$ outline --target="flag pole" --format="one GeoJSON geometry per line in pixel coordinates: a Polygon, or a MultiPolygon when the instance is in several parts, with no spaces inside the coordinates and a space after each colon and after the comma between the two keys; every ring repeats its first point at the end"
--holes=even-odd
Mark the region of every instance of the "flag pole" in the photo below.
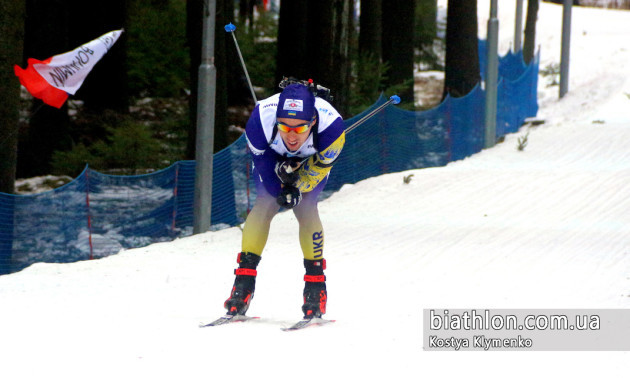
{"type": "Polygon", "coordinates": [[[196,164],[193,231],[194,234],[203,233],[210,229],[211,222],[213,159],[214,127],[216,89],[216,68],[214,64],[214,39],[216,8],[216,0],[205,0],[203,14],[202,54],[198,74],[198,92],[196,138],[196,164]]]}

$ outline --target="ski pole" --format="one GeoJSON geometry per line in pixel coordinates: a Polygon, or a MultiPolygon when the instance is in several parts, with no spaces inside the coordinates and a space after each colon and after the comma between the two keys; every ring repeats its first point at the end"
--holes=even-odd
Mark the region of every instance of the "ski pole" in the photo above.
{"type": "Polygon", "coordinates": [[[380,111],[391,104],[397,104],[401,101],[399,96],[393,94],[389,100],[366,115],[347,128],[344,132],[347,134],[360,125],[366,121],[380,111]]]}
{"type": "MultiPolygon", "coordinates": [[[[366,121],[380,111],[386,107],[392,104],[397,104],[401,101],[399,96],[393,94],[389,100],[375,109],[347,128],[344,132],[347,134],[354,129],[366,121]]],[[[290,164],[286,169],[287,173],[291,173],[297,170],[305,161],[309,159],[308,157],[294,165],[296,166],[290,164]]]]}
{"type": "Polygon", "coordinates": [[[234,32],[236,30],[236,26],[229,22],[224,28],[226,32],[231,33],[236,47],[237,52],[239,57],[247,79],[248,85],[255,103],[256,104],[258,103],[252,84],[249,75],[242,55],[234,32]]]}

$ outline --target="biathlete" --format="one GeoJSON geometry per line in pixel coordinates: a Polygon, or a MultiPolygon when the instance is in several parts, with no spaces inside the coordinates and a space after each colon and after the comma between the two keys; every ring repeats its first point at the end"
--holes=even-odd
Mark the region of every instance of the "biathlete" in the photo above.
{"type": "Polygon", "coordinates": [[[260,101],[254,109],[246,125],[246,136],[253,163],[253,172],[256,183],[257,196],[255,204],[245,222],[242,239],[242,251],[238,255],[238,267],[235,271],[236,276],[230,296],[224,303],[229,314],[245,314],[254,295],[257,267],[267,240],[271,221],[281,208],[292,209],[299,223],[299,238],[304,260],[305,269],[302,312],[306,318],[319,317],[326,313],[327,294],[324,271],[327,265],[323,255],[324,243],[324,233],[317,207],[317,197],[325,187],[330,170],[342,151],[345,140],[343,120],[339,113],[330,103],[314,94],[312,84],[293,83],[284,87],[282,92],[260,101]]]}

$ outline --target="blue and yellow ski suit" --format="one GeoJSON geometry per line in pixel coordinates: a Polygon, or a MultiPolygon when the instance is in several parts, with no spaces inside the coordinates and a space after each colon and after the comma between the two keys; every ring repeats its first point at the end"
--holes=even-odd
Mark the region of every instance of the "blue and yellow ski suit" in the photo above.
{"type": "Polygon", "coordinates": [[[275,127],[279,93],[257,103],[246,127],[246,135],[253,162],[253,171],[257,192],[256,202],[245,222],[242,240],[242,251],[261,255],[267,241],[271,221],[280,208],[275,199],[280,193],[282,184],[275,172],[276,163],[286,160],[304,161],[298,170],[299,178],[295,186],[302,192],[302,200],[293,210],[299,224],[299,236],[301,248],[305,259],[318,260],[323,258],[324,234],[317,207],[317,197],[325,187],[332,166],[341,153],[345,140],[344,126],[341,116],[330,103],[318,97],[315,98],[316,117],[317,121],[305,143],[295,152],[289,151],[275,127]]]}

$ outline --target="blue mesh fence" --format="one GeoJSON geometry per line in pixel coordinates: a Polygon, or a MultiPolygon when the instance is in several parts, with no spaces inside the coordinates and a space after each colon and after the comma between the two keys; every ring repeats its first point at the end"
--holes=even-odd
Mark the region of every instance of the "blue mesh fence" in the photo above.
{"type": "MultiPolygon", "coordinates": [[[[151,174],[135,176],[115,176],[103,174],[87,168],[72,182],[53,191],[32,195],[12,195],[0,193],[0,274],[15,272],[38,262],[52,262],[63,263],[103,257],[116,253],[122,248],[135,248],[192,234],[195,167],[195,161],[180,161],[165,169],[151,174]]],[[[461,99],[448,97],[434,109],[420,112],[407,111],[390,106],[348,134],[345,147],[334,169],[322,198],[329,196],[343,185],[386,173],[443,165],[469,156],[483,149],[485,135],[483,122],[485,92],[478,86],[461,99]]],[[[212,229],[219,229],[242,223],[255,200],[255,184],[250,174],[251,165],[244,136],[214,155],[213,170],[212,229]]],[[[521,53],[509,53],[499,59],[499,72],[497,122],[497,137],[517,131],[525,118],[535,116],[538,109],[536,96],[538,77],[538,58],[527,67],[523,62],[521,53]]],[[[345,121],[346,126],[350,126],[364,115],[385,102],[382,96],[368,110],[345,121]]],[[[485,54],[482,40],[480,46],[481,68],[485,70],[485,54]]]]}
{"type": "Polygon", "coordinates": [[[11,208],[7,210],[12,214],[12,219],[5,219],[12,223],[13,227],[9,229],[3,227],[0,231],[3,239],[8,238],[8,242],[1,253],[10,265],[2,267],[5,272],[19,270],[36,262],[73,262],[90,258],[87,195],[85,170],[78,178],[60,189],[36,195],[22,196],[10,196],[2,195],[3,203],[10,202],[11,208]]]}

